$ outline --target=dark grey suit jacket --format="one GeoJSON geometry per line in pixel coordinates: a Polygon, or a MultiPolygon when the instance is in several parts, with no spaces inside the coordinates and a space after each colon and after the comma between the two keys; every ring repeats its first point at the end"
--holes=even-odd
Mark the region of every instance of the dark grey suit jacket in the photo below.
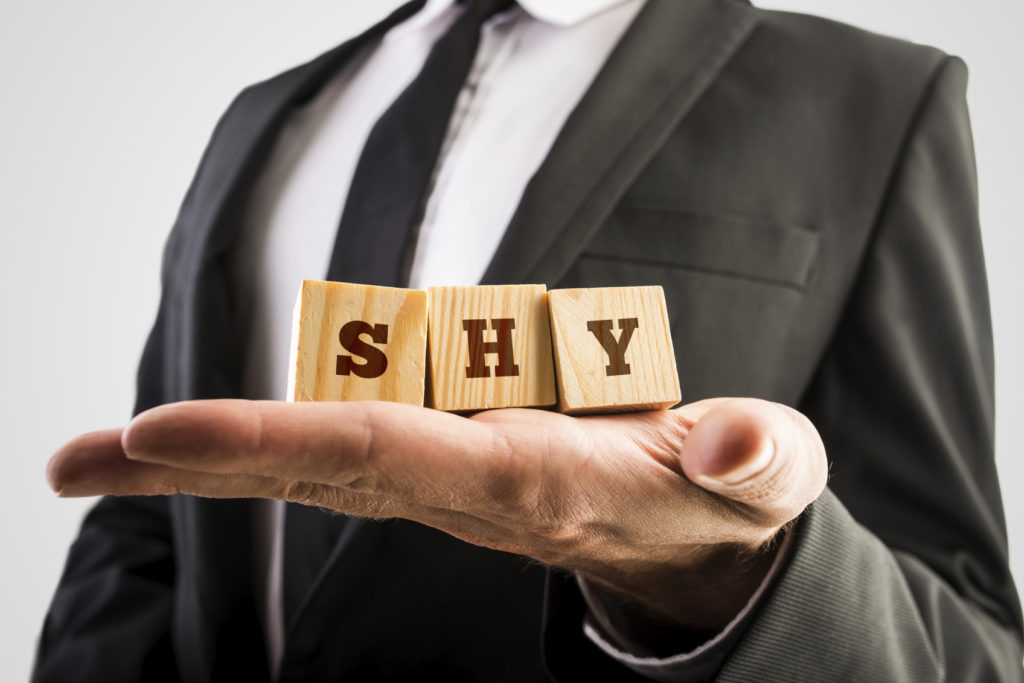
{"type": "MultiPolygon", "coordinates": [[[[1008,567],[1004,521],[993,458],[993,362],[963,64],[939,52],[810,17],[758,10],[733,0],[650,0],[572,115],[531,183],[484,278],[489,283],[542,282],[554,287],[661,284],[665,287],[685,401],[724,395],[756,396],[798,407],[813,420],[824,439],[832,466],[829,488],[796,526],[796,550],[777,584],[720,671],[720,680],[1021,680],[1021,612],[1008,567]]],[[[291,601],[284,680],[385,680],[441,676],[443,680],[629,679],[633,675],[604,656],[579,632],[584,605],[571,580],[508,555],[475,548],[413,523],[350,523],[322,552],[326,562],[308,584],[285,585],[291,601]]],[[[106,498],[87,516],[41,634],[37,680],[265,680],[267,675],[252,583],[251,502],[175,499],[106,498]]],[[[285,117],[382,27],[316,60],[241,93],[217,127],[166,248],[161,308],[140,367],[138,409],[174,400],[237,395],[241,371],[235,295],[223,272],[240,228],[240,209],[285,117]]],[[[417,8],[416,3],[396,11],[392,23],[417,8]]]]}

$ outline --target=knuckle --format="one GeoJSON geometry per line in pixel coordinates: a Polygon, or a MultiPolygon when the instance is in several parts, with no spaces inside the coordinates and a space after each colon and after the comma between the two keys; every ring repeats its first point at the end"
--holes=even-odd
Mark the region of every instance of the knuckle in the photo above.
{"type": "Polygon", "coordinates": [[[555,549],[564,554],[574,556],[580,554],[580,549],[586,547],[589,536],[584,525],[572,522],[540,525],[533,528],[532,533],[543,541],[545,546],[555,549]]]}
{"type": "Polygon", "coordinates": [[[374,465],[380,445],[375,437],[376,428],[373,408],[361,411],[358,424],[358,437],[353,440],[353,447],[351,452],[337,453],[335,466],[337,476],[355,482],[365,479],[367,474],[373,471],[374,465]]]}
{"type": "Polygon", "coordinates": [[[505,433],[495,430],[483,456],[492,464],[489,475],[483,483],[485,499],[492,503],[501,516],[519,520],[531,519],[536,516],[539,505],[539,495],[533,477],[525,471],[524,458],[518,456],[516,450],[505,433]]]}

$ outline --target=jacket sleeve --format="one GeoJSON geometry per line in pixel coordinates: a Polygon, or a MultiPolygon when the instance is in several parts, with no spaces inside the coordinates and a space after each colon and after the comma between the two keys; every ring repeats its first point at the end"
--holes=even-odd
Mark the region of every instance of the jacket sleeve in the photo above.
{"type": "Polygon", "coordinates": [[[1006,532],[993,455],[993,355],[988,297],[978,221],[976,180],[970,128],[965,105],[966,69],[958,58],[943,63],[919,109],[890,184],[861,273],[832,344],[801,407],[820,430],[832,465],[829,489],[804,515],[791,561],[755,622],[724,665],[721,681],[756,680],[770,670],[772,680],[1023,681],[1020,604],[1009,571],[1006,532]]]}
{"type": "Polygon", "coordinates": [[[170,635],[174,567],[168,518],[168,499],[164,497],[105,497],[87,514],[79,535],[71,548],[63,574],[43,626],[32,680],[36,683],[86,681],[178,681],[170,635]]]}
{"type": "MultiPolygon", "coordinates": [[[[792,530],[791,556],[731,651],[714,655],[722,662],[715,681],[1024,681],[1020,603],[1009,570],[1006,530],[994,460],[993,351],[986,279],[978,222],[977,187],[970,127],[965,102],[966,68],[958,58],[947,58],[938,68],[916,112],[890,176],[865,257],[830,344],[799,406],[821,432],[831,466],[829,487],[792,530]]],[[[624,663],[607,657],[579,635],[586,604],[565,576],[549,575],[545,644],[547,665],[561,682],[613,675],[618,680],[653,680],[691,683],[708,679],[689,656],[624,663]]]]}
{"type": "MultiPolygon", "coordinates": [[[[171,639],[171,618],[175,570],[168,496],[126,497],[105,496],[86,516],[69,554],[40,635],[32,681],[36,683],[86,681],[179,681],[171,639]]],[[[165,310],[172,249],[168,248],[164,258],[164,297],[153,328],[145,346],[137,377],[136,413],[167,401],[163,384],[165,310]]]]}
{"type": "MultiPolygon", "coordinates": [[[[169,514],[169,498],[163,496],[141,497],[104,497],[85,517],[79,535],[72,545],[40,636],[33,675],[33,683],[85,681],[178,681],[171,639],[170,628],[175,571],[169,514]]],[[[139,395],[136,413],[148,407],[145,402],[159,394],[157,367],[162,359],[161,315],[147,341],[138,377],[139,395]]]]}
{"type": "MultiPolygon", "coordinates": [[[[40,635],[33,676],[34,682],[109,681],[179,681],[171,635],[172,613],[176,573],[170,497],[105,497],[86,515],[78,537],[73,544],[40,635]]],[[[190,263],[188,255],[195,239],[192,216],[203,198],[198,198],[205,169],[219,152],[212,147],[231,125],[232,115],[245,94],[238,96],[218,123],[183,202],[164,248],[161,271],[162,296],[156,318],[144,348],[137,375],[134,414],[187,396],[169,382],[181,379],[175,349],[180,325],[169,316],[181,293],[184,267],[190,263]]]]}

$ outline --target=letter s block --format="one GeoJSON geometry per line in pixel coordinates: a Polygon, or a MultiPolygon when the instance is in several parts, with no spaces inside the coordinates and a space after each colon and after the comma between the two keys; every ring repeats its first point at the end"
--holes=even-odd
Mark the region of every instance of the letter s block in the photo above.
{"type": "Polygon", "coordinates": [[[548,294],[559,396],[559,410],[569,414],[613,412],[666,408],[680,401],[680,389],[664,295],[661,286],[553,290],[548,294]]]}
{"type": "Polygon", "coordinates": [[[304,280],[294,311],[289,399],[295,401],[332,401],[383,400],[423,406],[426,363],[426,346],[427,300],[425,291],[332,282],[304,280]]]}
{"type": "Polygon", "coordinates": [[[478,286],[434,287],[429,289],[430,312],[429,316],[431,388],[429,392],[433,408],[448,411],[466,411],[510,407],[543,407],[555,405],[556,400],[546,288],[543,284],[542,285],[478,286]]]}

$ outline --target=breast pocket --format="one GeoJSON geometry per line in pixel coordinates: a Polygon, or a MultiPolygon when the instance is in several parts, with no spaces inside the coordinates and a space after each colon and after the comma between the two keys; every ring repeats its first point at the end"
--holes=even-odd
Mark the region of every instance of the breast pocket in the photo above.
{"type": "Polygon", "coordinates": [[[795,372],[792,352],[805,290],[814,284],[820,236],[808,228],[784,226],[754,218],[671,207],[620,206],[591,238],[557,287],[629,286],[660,284],[665,291],[684,402],[712,396],[756,396],[777,400],[785,399],[795,372]]]}

